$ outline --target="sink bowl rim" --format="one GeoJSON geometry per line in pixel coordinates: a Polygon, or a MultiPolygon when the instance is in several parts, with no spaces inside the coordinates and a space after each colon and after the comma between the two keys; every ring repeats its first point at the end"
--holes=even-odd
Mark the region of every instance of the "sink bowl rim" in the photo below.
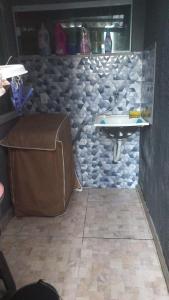
{"type": "Polygon", "coordinates": [[[129,115],[125,114],[120,114],[122,115],[116,114],[108,114],[104,113],[96,116],[94,124],[95,127],[138,127],[149,126],[149,122],[145,121],[142,117],[134,118],[129,118],[129,115]],[[112,117],[116,119],[127,119],[123,121],[120,123],[116,121],[111,123],[100,123],[96,121],[100,118],[106,118],[104,117],[110,118],[112,117]],[[143,121],[141,123],[137,123],[137,120],[140,119],[143,121]],[[125,122],[128,120],[133,120],[133,123],[125,122]]]}

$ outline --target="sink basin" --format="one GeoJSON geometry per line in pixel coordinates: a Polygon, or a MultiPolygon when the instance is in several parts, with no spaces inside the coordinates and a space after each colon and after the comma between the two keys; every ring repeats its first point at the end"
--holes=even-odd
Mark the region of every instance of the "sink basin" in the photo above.
{"type": "Polygon", "coordinates": [[[94,126],[97,127],[140,127],[147,126],[150,124],[141,117],[137,118],[129,118],[129,115],[113,115],[101,114],[103,115],[98,115],[95,120],[94,126]]]}
{"type": "Polygon", "coordinates": [[[129,118],[129,115],[115,115],[101,114],[103,115],[98,115],[95,120],[94,126],[100,128],[100,130],[106,132],[107,136],[114,139],[113,158],[113,162],[116,163],[120,160],[121,152],[122,139],[126,138],[130,136],[138,130],[138,127],[148,126],[150,124],[141,117],[137,118],[129,118]]]}

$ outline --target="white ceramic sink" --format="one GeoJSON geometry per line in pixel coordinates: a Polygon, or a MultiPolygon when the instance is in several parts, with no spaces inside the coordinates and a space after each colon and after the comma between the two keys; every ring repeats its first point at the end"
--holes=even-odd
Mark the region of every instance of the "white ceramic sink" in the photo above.
{"type": "Polygon", "coordinates": [[[141,117],[137,118],[129,118],[129,115],[115,115],[101,114],[103,115],[98,115],[95,120],[94,126],[97,127],[140,127],[147,126],[150,124],[141,117]]]}

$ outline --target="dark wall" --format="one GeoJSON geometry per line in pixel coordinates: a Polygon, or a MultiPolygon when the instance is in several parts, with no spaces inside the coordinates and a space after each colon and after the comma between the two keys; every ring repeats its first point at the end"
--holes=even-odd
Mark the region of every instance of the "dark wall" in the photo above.
{"type": "MultiPolygon", "coordinates": [[[[9,5],[9,1],[0,0],[1,15],[0,16],[0,54],[0,64],[5,64],[10,56],[15,56],[17,52],[16,51],[16,45],[14,35],[13,22],[11,10],[9,5]]],[[[3,200],[0,206],[0,219],[5,215],[11,206],[11,200],[9,183],[8,164],[7,153],[6,149],[0,147],[0,182],[4,183],[5,191],[5,195],[3,200]]],[[[4,137],[13,125],[14,125],[15,121],[5,122],[2,125],[2,117],[4,120],[6,115],[13,110],[13,106],[11,102],[9,93],[7,93],[2,97],[0,99],[0,139],[4,137]]]]}
{"type": "Polygon", "coordinates": [[[11,7],[9,1],[1,0],[0,0],[1,14],[0,31],[1,51],[1,57],[3,57],[1,61],[0,62],[1,64],[5,64],[10,56],[16,56],[17,51],[16,46],[16,42],[14,32],[13,19],[11,7]]]}
{"type": "Polygon", "coordinates": [[[140,170],[139,183],[142,189],[144,197],[152,218],[162,246],[163,252],[168,266],[169,268],[169,197],[169,84],[168,80],[169,76],[169,16],[169,1],[165,0],[161,1],[157,0],[147,0],[146,15],[145,38],[145,47],[149,47],[152,43],[157,42],[156,74],[154,108],[154,118],[153,125],[149,128],[144,129],[141,133],[140,146],[140,170]]]}
{"type": "MultiPolygon", "coordinates": [[[[68,3],[75,2],[73,3],[80,2],[84,2],[99,1],[97,0],[49,0],[51,1],[45,0],[9,0],[10,4],[13,5],[25,5],[42,4],[47,4],[51,3],[50,4],[60,3],[64,4],[62,3],[68,3]]],[[[113,4],[113,1],[116,1],[117,3],[118,0],[112,0],[112,2],[113,4]]],[[[100,0],[100,3],[103,3],[102,0],[100,0]]],[[[121,0],[118,1],[120,2],[121,0]]],[[[126,1],[127,3],[127,0],[126,1]]]]}
{"type": "Polygon", "coordinates": [[[132,39],[131,50],[134,51],[139,51],[143,50],[144,46],[144,29],[145,21],[145,8],[146,0],[133,0],[133,10],[132,29],[132,39]]]}

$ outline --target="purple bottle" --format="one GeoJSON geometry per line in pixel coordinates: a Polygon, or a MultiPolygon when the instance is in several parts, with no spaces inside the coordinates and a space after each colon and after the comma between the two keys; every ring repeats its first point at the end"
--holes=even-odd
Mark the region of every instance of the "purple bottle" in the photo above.
{"type": "Polygon", "coordinates": [[[84,27],[82,27],[82,33],[80,46],[80,50],[81,54],[89,54],[91,52],[91,48],[89,36],[87,29],[84,27]]]}

